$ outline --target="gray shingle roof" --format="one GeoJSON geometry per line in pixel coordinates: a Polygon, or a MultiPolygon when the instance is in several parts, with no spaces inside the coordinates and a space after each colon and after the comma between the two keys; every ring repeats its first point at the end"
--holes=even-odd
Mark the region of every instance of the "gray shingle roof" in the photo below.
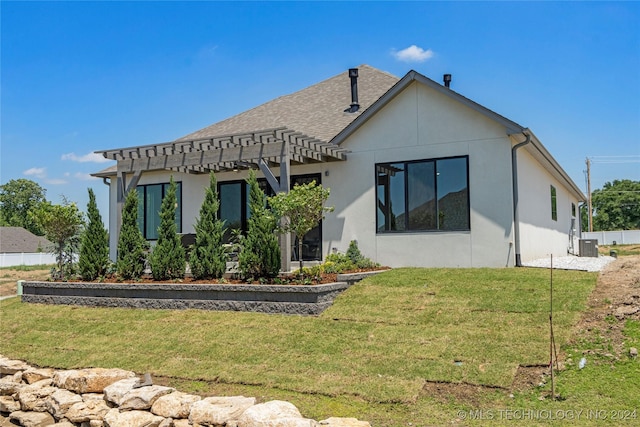
{"type": "Polygon", "coordinates": [[[43,237],[37,236],[22,227],[0,227],[0,253],[26,253],[47,252],[52,245],[52,243],[43,237]]]}
{"type": "Polygon", "coordinates": [[[344,113],[351,103],[351,91],[350,80],[347,71],[294,93],[280,97],[249,110],[182,137],[176,141],[187,141],[272,128],[285,127],[315,138],[328,142],[361,114],[401,79],[397,77],[367,65],[360,65],[359,69],[358,84],[358,99],[361,109],[355,113],[344,113]]]}

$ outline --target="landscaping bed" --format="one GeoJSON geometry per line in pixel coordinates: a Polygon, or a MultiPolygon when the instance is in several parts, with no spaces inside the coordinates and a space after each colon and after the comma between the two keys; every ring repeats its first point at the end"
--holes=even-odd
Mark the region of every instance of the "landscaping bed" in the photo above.
{"type": "Polygon", "coordinates": [[[214,283],[186,278],[180,282],[170,283],[162,283],[146,280],[124,283],[67,282],[27,281],[22,283],[22,302],[32,303],[159,309],[192,309],[257,312],[308,315],[317,315],[330,306],[337,295],[356,282],[379,271],[344,274],[324,274],[319,280],[332,280],[328,282],[307,286],[297,283],[293,280],[284,282],[292,284],[250,284],[237,280],[232,283],[214,283]]]}

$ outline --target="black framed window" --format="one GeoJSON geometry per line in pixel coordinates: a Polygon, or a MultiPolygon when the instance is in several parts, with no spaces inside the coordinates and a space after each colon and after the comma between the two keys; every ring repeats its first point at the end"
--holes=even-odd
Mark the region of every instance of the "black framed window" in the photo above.
{"type": "Polygon", "coordinates": [[[468,167],[468,156],[460,157],[376,164],[377,210],[377,232],[428,231],[437,231],[470,230],[470,222],[468,167]]]}
{"type": "MultiPolygon", "coordinates": [[[[138,225],[145,239],[150,240],[156,240],[158,237],[158,228],[160,224],[160,213],[162,200],[169,186],[169,183],[159,183],[155,184],[140,185],[136,187],[138,198],[138,218],[137,216],[138,225]]],[[[181,216],[182,208],[182,199],[181,182],[176,182],[176,196],[178,205],[176,211],[176,223],[178,232],[182,233],[182,220],[181,216]]]]}
{"type": "MultiPolygon", "coordinates": [[[[247,230],[247,221],[250,215],[249,204],[249,187],[245,180],[238,180],[236,181],[227,181],[218,183],[218,188],[220,199],[219,218],[224,220],[226,229],[224,237],[224,241],[228,243],[231,238],[233,230],[241,230],[244,234],[247,230]]],[[[322,224],[306,233],[303,243],[303,260],[320,260],[322,257],[322,224]]],[[[321,174],[308,174],[306,175],[298,175],[290,177],[290,186],[300,185],[308,183],[315,180],[317,184],[321,184],[321,174]]],[[[268,197],[275,195],[275,193],[264,178],[259,178],[258,184],[268,197]]],[[[298,260],[298,248],[297,241],[293,241],[292,260],[298,260]]]]}

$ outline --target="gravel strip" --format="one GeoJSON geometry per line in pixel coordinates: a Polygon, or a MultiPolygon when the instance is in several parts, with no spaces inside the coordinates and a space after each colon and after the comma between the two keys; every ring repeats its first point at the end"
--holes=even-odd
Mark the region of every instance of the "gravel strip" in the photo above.
{"type": "MultiPolygon", "coordinates": [[[[609,256],[589,257],[563,256],[565,257],[553,257],[553,269],[580,270],[594,272],[599,272],[608,264],[616,260],[617,259],[609,256]]],[[[523,266],[529,267],[550,268],[551,261],[550,257],[524,262],[523,261],[523,266]]]]}

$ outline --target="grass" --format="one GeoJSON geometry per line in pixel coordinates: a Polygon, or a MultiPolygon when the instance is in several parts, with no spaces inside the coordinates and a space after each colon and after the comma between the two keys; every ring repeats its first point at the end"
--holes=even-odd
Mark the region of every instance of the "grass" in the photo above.
{"type": "Polygon", "coordinates": [[[598,250],[599,254],[604,255],[609,255],[611,250],[615,250],[618,256],[640,255],[640,244],[620,244],[618,245],[599,245],[598,250]]]}
{"type": "MultiPolygon", "coordinates": [[[[173,378],[172,384],[188,392],[251,395],[266,399],[286,399],[297,405],[305,415],[319,420],[331,416],[354,416],[377,425],[424,425],[456,422],[457,411],[476,407],[497,408],[512,405],[546,407],[538,398],[544,389],[517,393],[510,399],[507,394],[519,365],[543,365],[548,363],[548,270],[535,269],[398,269],[374,276],[354,286],[338,297],[334,305],[318,317],[279,316],[254,313],[90,308],[22,304],[16,299],[1,301],[0,353],[42,366],[69,368],[93,366],[118,367],[173,378]],[[423,389],[426,381],[482,386],[473,404],[452,396],[448,401],[424,394],[423,389]]],[[[596,273],[556,271],[554,275],[554,326],[557,346],[567,345],[571,331],[595,285],[596,273]]],[[[569,368],[563,375],[561,392],[568,397],[555,405],[562,406],[583,387],[578,382],[588,370],[577,371],[574,379],[569,368]]],[[[629,361],[630,378],[634,378],[637,361],[629,361]]],[[[610,393],[611,399],[630,398],[610,393]]],[[[605,384],[602,393],[611,392],[605,384]]]]}
{"type": "Polygon", "coordinates": [[[4,296],[15,295],[16,291],[16,281],[22,279],[29,279],[42,280],[49,277],[52,265],[19,265],[21,266],[1,267],[0,270],[0,296],[4,296]]]}

